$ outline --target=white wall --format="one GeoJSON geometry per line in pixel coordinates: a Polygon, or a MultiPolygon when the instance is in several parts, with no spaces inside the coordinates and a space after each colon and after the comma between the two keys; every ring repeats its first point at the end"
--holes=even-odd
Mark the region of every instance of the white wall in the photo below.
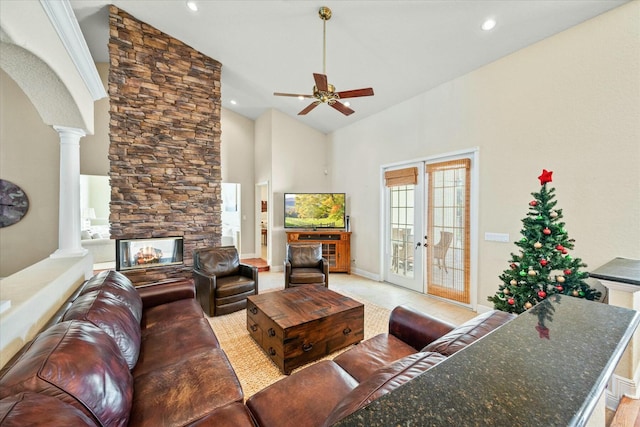
{"type": "MultiPolygon", "coordinates": [[[[538,176],[543,168],[553,170],[558,206],[563,209],[567,232],[577,241],[573,255],[581,258],[593,269],[618,256],[640,259],[640,119],[640,93],[639,2],[632,2],[513,54],[383,112],[335,132],[330,137],[330,162],[334,171],[332,187],[348,193],[353,234],[352,257],[356,259],[356,268],[379,275],[380,220],[379,177],[381,165],[476,147],[480,149],[480,205],[479,232],[482,237],[486,231],[509,233],[512,241],[520,238],[521,219],[525,217],[531,192],[539,190],[538,176]]],[[[481,241],[479,247],[479,303],[487,306],[486,297],[494,293],[499,283],[498,275],[506,268],[510,253],[518,249],[513,245],[481,241]]]]}
{"type": "Polygon", "coordinates": [[[272,265],[277,266],[283,265],[286,243],[286,235],[284,229],[284,192],[321,192],[330,190],[330,180],[325,171],[328,167],[327,162],[327,146],[326,135],[301,123],[290,117],[276,110],[272,110],[270,114],[272,124],[271,145],[272,154],[271,177],[271,205],[269,209],[272,220],[271,227],[271,241],[272,265]]]}
{"type": "Polygon", "coordinates": [[[42,119],[29,99],[13,80],[0,69],[0,178],[8,180],[18,185],[25,191],[30,203],[29,210],[21,221],[8,227],[0,228],[0,277],[6,277],[30,265],[47,257],[57,249],[58,245],[59,150],[60,144],[58,134],[52,127],[44,124],[42,119]]]}
{"type": "MultiPolygon", "coordinates": [[[[109,98],[106,97],[95,102],[94,107],[94,123],[95,133],[82,138],[80,144],[80,160],[81,174],[104,176],[108,176],[110,168],[110,163],[108,158],[110,141],[109,136],[109,98]]],[[[100,76],[103,85],[106,91],[108,88],[108,83],[109,63],[96,63],[96,67],[100,76]]]]}
{"type": "Polygon", "coordinates": [[[254,156],[254,122],[232,111],[222,108],[221,113],[221,162],[222,182],[229,183],[236,183],[241,185],[241,242],[240,247],[242,252],[251,254],[254,250],[255,216],[254,200],[255,196],[254,156]]]}

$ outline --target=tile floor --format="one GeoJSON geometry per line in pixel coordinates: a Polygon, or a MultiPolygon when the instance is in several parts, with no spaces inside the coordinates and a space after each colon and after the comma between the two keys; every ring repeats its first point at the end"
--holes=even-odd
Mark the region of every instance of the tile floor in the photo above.
{"type": "MultiPolygon", "coordinates": [[[[359,296],[372,303],[390,310],[399,305],[406,304],[414,308],[457,325],[461,324],[477,315],[471,309],[454,304],[410,290],[383,282],[374,281],[354,274],[335,273],[330,275],[329,288],[337,292],[343,291],[356,298],[359,296]]],[[[259,272],[259,292],[269,289],[284,289],[284,273],[280,271],[269,271],[267,272],[259,272]]]]}

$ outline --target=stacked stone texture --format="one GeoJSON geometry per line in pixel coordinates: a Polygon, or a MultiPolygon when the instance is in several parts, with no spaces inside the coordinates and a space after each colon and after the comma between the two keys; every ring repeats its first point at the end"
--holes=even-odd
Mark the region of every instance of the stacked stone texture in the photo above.
{"type": "Polygon", "coordinates": [[[109,47],[110,147],[109,151],[111,192],[110,217],[112,239],[120,239],[180,236],[184,238],[184,265],[134,270],[125,273],[137,284],[173,277],[190,277],[193,263],[193,250],[199,247],[219,245],[221,233],[220,100],[220,82],[221,64],[179,41],[140,21],[114,6],[110,6],[110,34],[109,47]]]}

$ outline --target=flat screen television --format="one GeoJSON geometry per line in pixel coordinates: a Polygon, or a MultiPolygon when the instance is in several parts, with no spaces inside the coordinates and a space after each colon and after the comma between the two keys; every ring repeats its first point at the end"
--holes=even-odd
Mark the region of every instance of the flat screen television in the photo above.
{"type": "Polygon", "coordinates": [[[345,193],[284,193],[284,227],[287,228],[345,228],[345,193]]]}

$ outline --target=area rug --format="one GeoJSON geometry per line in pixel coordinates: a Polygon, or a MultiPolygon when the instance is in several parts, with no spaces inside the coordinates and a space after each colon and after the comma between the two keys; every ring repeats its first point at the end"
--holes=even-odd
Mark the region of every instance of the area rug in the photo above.
{"type": "MultiPolygon", "coordinates": [[[[246,328],[246,309],[237,312],[208,319],[223,349],[227,355],[239,379],[246,399],[271,384],[285,377],[250,336],[246,328]]],[[[366,339],[388,330],[389,310],[365,301],[360,298],[354,298],[363,303],[365,307],[364,326],[366,339]]],[[[320,360],[332,359],[350,347],[333,353],[320,360]]],[[[297,368],[293,372],[303,369],[308,365],[297,368]]]]}

